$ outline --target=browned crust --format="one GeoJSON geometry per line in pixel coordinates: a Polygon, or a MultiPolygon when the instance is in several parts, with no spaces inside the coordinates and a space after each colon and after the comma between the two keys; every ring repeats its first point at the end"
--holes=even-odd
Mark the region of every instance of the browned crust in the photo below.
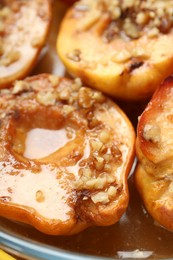
{"type": "Polygon", "coordinates": [[[136,185],[143,200],[144,204],[148,211],[156,221],[169,230],[173,231],[173,217],[172,194],[172,162],[173,158],[172,141],[172,107],[173,101],[172,97],[173,89],[173,77],[170,76],[158,87],[151,100],[142,114],[139,120],[137,131],[136,149],[139,162],[139,164],[135,172],[136,185]]]}

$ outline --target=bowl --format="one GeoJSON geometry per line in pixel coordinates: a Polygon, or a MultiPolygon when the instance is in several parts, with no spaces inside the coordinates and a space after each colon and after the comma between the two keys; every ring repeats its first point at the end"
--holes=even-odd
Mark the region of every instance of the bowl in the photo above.
{"type": "MultiPolygon", "coordinates": [[[[51,236],[43,234],[36,230],[31,226],[15,222],[4,218],[0,218],[0,248],[8,252],[13,255],[18,259],[67,260],[82,260],[93,259],[97,260],[116,259],[138,259],[142,258],[153,259],[173,259],[173,234],[157,224],[148,214],[144,208],[138,193],[134,185],[133,174],[135,163],[129,178],[130,203],[127,210],[118,223],[108,227],[91,227],[81,233],[71,236],[51,236]]],[[[56,51],[56,38],[58,33],[60,22],[68,6],[62,1],[54,1],[52,26],[47,43],[41,54],[35,69],[32,71],[32,75],[44,72],[51,73],[61,76],[67,75],[64,67],[58,57],[56,51]]],[[[145,102],[138,103],[124,102],[118,102],[118,105],[126,112],[136,128],[138,117],[146,106],[145,102]]]]}

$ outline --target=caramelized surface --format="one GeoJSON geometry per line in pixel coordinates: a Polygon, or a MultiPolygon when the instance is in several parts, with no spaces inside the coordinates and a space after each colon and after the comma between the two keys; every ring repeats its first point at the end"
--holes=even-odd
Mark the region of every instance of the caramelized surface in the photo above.
{"type": "Polygon", "coordinates": [[[20,0],[12,1],[8,0],[4,0],[0,2],[0,73],[0,88],[4,87],[8,87],[14,80],[24,78],[33,68],[36,62],[38,56],[41,50],[45,43],[50,25],[51,15],[51,0],[44,0],[18,1],[20,0]]]}
{"type": "Polygon", "coordinates": [[[74,81],[46,74],[42,74],[22,81],[16,81],[12,89],[1,91],[0,100],[1,135],[2,140],[0,146],[1,155],[0,196],[0,215],[31,224],[43,232],[56,235],[65,234],[73,234],[91,225],[110,225],[117,222],[128,206],[128,196],[127,177],[133,162],[134,154],[134,133],[132,125],[117,105],[97,91],[92,90],[83,86],[78,78],[74,81]],[[46,153],[40,154],[37,149],[46,149],[46,153]],[[56,146],[49,151],[51,142],[56,146]],[[40,146],[40,137],[45,147],[40,146]],[[37,132],[35,139],[31,134],[37,132]],[[33,147],[29,153],[28,146],[33,147]],[[34,145],[27,143],[34,141],[34,145]],[[56,132],[57,137],[53,138],[56,132]]]}
{"type": "Polygon", "coordinates": [[[173,56],[172,45],[173,37],[172,24],[170,15],[172,5],[171,1],[139,1],[103,1],[81,0],[74,5],[67,13],[62,22],[60,31],[57,41],[57,50],[60,57],[71,75],[81,77],[85,83],[98,89],[114,97],[129,100],[141,100],[150,97],[160,82],[167,76],[173,72],[173,56]],[[162,23],[162,16],[157,14],[160,2],[164,7],[165,15],[170,26],[163,32],[154,19],[157,18],[157,22],[162,23]],[[137,24],[138,14],[148,15],[144,24],[137,24]],[[153,29],[158,34],[150,35],[153,29]],[[149,12],[152,12],[153,16],[149,17],[149,12]],[[146,7],[147,3],[149,7],[146,7]]]}
{"type": "Polygon", "coordinates": [[[162,225],[168,229],[173,230],[172,222],[173,218],[172,191],[172,179],[173,157],[173,126],[172,122],[173,112],[173,77],[168,77],[157,90],[140,118],[138,126],[137,149],[137,153],[140,162],[136,172],[136,178],[137,186],[141,194],[147,209],[154,218],[162,225]]]}
{"type": "MultiPolygon", "coordinates": [[[[173,254],[173,249],[172,245],[173,241],[173,234],[165,229],[155,224],[153,218],[150,217],[143,208],[139,195],[135,188],[132,175],[129,181],[130,195],[130,202],[126,212],[118,223],[109,227],[92,227],[73,236],[53,236],[45,235],[42,233],[29,226],[20,224],[6,219],[0,218],[0,229],[6,232],[11,232],[12,238],[16,235],[21,235],[22,241],[28,238],[32,244],[39,241],[44,248],[48,245],[51,245],[56,252],[61,248],[74,253],[78,252],[91,255],[105,256],[115,258],[120,258],[119,251],[122,256],[133,256],[136,251],[141,256],[141,251],[152,259],[172,258],[173,254]],[[145,253],[149,251],[149,254],[145,253]]],[[[60,76],[64,75],[65,70],[58,58],[55,51],[55,46],[56,36],[58,32],[58,28],[59,22],[63,15],[66,8],[63,2],[65,2],[56,0],[53,10],[54,11],[53,22],[50,35],[48,39],[48,45],[46,51],[39,61],[33,73],[39,73],[44,72],[55,73],[60,76]]],[[[145,103],[136,104],[128,102],[119,103],[120,107],[124,109],[136,128],[137,118],[141,113],[145,107],[145,103]]]]}
{"type": "Polygon", "coordinates": [[[24,225],[1,218],[0,219],[1,228],[11,233],[12,237],[17,234],[23,239],[31,239],[32,243],[41,242],[43,247],[47,246],[53,246],[53,249],[57,252],[60,248],[64,249],[68,252],[80,253],[89,255],[90,258],[94,258],[94,255],[116,259],[128,258],[133,257],[133,259],[141,258],[144,259],[168,259],[172,258],[173,254],[172,241],[173,243],[173,234],[164,229],[155,223],[151,217],[147,214],[142,205],[138,193],[135,188],[132,177],[129,181],[130,195],[130,201],[128,209],[119,222],[112,226],[108,227],[92,227],[73,236],[49,236],[39,232],[29,226],[24,225]]]}

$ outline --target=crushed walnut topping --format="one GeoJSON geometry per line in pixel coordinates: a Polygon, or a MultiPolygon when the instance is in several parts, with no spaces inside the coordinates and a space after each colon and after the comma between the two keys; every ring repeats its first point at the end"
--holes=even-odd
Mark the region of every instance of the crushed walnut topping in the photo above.
{"type": "Polygon", "coordinates": [[[78,62],[81,60],[81,51],[77,49],[75,49],[75,50],[67,54],[67,58],[73,61],[78,62]]]}
{"type": "Polygon", "coordinates": [[[35,37],[31,40],[31,44],[33,48],[37,48],[42,45],[42,41],[43,41],[42,37],[37,37],[39,36],[35,37]]]}
{"type": "Polygon", "coordinates": [[[156,125],[146,124],[144,127],[143,131],[143,135],[144,139],[153,143],[159,143],[161,140],[161,131],[160,127],[156,125]]]}
{"type": "Polygon", "coordinates": [[[19,80],[15,82],[14,85],[12,92],[14,94],[18,94],[22,92],[27,91],[30,89],[30,85],[25,81],[19,80]]]}
{"type": "MultiPolygon", "coordinates": [[[[110,141],[110,134],[108,130],[101,129],[99,135],[99,139],[90,139],[90,147],[91,151],[89,159],[85,160],[84,167],[79,169],[79,173],[80,178],[76,182],[76,190],[89,190],[91,193],[91,200],[95,203],[101,203],[105,204],[109,202],[114,196],[114,199],[117,194],[117,186],[116,182],[117,182],[115,174],[114,175],[115,167],[121,166],[121,160],[122,156],[121,152],[115,144],[110,141]]],[[[83,165],[82,160],[80,165],[83,165]]]]}
{"type": "Polygon", "coordinates": [[[149,38],[156,37],[160,34],[167,34],[172,29],[173,25],[173,0],[160,1],[162,0],[144,0],[146,1],[138,0],[94,0],[82,0],[77,2],[74,8],[75,12],[81,12],[85,14],[84,19],[87,23],[92,25],[93,17],[95,17],[95,12],[100,11],[100,18],[105,12],[110,18],[110,26],[107,27],[103,34],[103,41],[109,42],[115,38],[113,37],[119,36],[128,39],[136,39],[146,34],[149,38]],[[90,16],[91,22],[88,21],[90,16]]]}
{"type": "Polygon", "coordinates": [[[44,202],[45,198],[43,191],[39,190],[38,189],[35,195],[36,199],[36,201],[42,203],[40,202],[44,202]]]}
{"type": "Polygon", "coordinates": [[[55,105],[56,101],[56,94],[55,92],[50,90],[51,91],[42,91],[38,92],[37,97],[36,97],[38,102],[43,105],[47,106],[51,105],[55,105]]]}
{"type": "Polygon", "coordinates": [[[16,50],[12,51],[11,51],[6,54],[0,61],[0,64],[4,66],[8,66],[12,64],[13,63],[14,63],[20,59],[21,55],[19,51],[14,51],[16,50]]]}

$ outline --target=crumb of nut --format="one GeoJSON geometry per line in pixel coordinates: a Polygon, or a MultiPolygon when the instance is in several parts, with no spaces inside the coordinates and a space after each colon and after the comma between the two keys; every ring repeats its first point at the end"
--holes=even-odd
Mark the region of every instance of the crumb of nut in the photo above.
{"type": "Polygon", "coordinates": [[[11,90],[7,89],[0,89],[0,94],[4,95],[8,94],[7,95],[11,93],[11,90]]]}
{"type": "Polygon", "coordinates": [[[110,140],[110,132],[106,129],[104,129],[100,132],[99,137],[100,141],[105,144],[106,143],[110,140]]]}
{"type": "Polygon", "coordinates": [[[104,171],[109,172],[111,172],[112,168],[112,167],[109,163],[105,163],[104,167],[104,171]]]}
{"type": "Polygon", "coordinates": [[[131,21],[131,20],[127,18],[127,20],[126,18],[123,26],[123,30],[125,31],[126,35],[133,39],[134,39],[139,37],[139,33],[140,33],[138,29],[136,24],[132,22],[131,21]]]}
{"type": "Polygon", "coordinates": [[[55,105],[56,101],[56,97],[55,93],[54,93],[50,91],[46,92],[42,91],[43,92],[39,92],[36,97],[37,101],[42,105],[48,106],[51,105],[55,105]]]}
{"type": "Polygon", "coordinates": [[[172,123],[173,123],[173,114],[168,114],[167,117],[168,120],[172,123]]]}
{"type": "Polygon", "coordinates": [[[121,8],[120,7],[116,7],[115,6],[114,11],[111,16],[113,18],[111,19],[116,19],[120,18],[122,11],[121,13],[121,8]]]}
{"type": "Polygon", "coordinates": [[[105,188],[108,183],[107,181],[107,177],[105,176],[101,176],[103,177],[99,177],[98,176],[97,181],[95,185],[95,189],[99,190],[105,188]]]}
{"type": "Polygon", "coordinates": [[[75,91],[79,90],[82,86],[82,82],[80,78],[76,78],[75,77],[74,82],[72,85],[72,89],[75,91]]]}
{"type": "Polygon", "coordinates": [[[116,144],[113,144],[110,149],[111,151],[112,156],[117,159],[120,159],[122,156],[122,154],[120,150],[116,144]]]}
{"type": "Polygon", "coordinates": [[[21,55],[19,51],[11,51],[0,61],[1,65],[5,66],[9,66],[14,63],[20,59],[21,55]]]}
{"type": "Polygon", "coordinates": [[[95,161],[94,162],[96,170],[101,171],[104,167],[104,158],[100,156],[95,156],[95,161]]]}
{"type": "Polygon", "coordinates": [[[8,17],[11,13],[11,11],[9,7],[3,7],[0,11],[0,18],[4,18],[8,17]]]}
{"type": "Polygon", "coordinates": [[[93,115],[93,116],[90,120],[88,117],[88,127],[91,129],[97,127],[99,124],[100,123],[98,119],[93,115]]]}
{"type": "Polygon", "coordinates": [[[75,184],[75,188],[76,190],[80,190],[83,189],[83,181],[80,179],[76,181],[75,184]]]}
{"type": "Polygon", "coordinates": [[[149,19],[149,14],[146,12],[139,12],[136,17],[136,23],[140,25],[144,25],[147,24],[147,23],[149,19]]]}
{"type": "Polygon", "coordinates": [[[35,197],[36,195],[36,201],[39,202],[44,202],[45,198],[43,191],[39,190],[37,190],[35,197]]]}
{"type": "MultiPolygon", "coordinates": [[[[143,1],[131,0],[99,0],[91,1],[93,0],[88,0],[88,12],[92,18],[92,13],[100,12],[100,18],[105,12],[110,19],[108,26],[103,33],[104,37],[102,38],[108,43],[113,40],[115,35],[119,35],[120,37],[124,37],[124,34],[133,40],[140,37],[145,34],[145,32],[152,30],[153,28],[157,28],[160,33],[169,33],[169,32],[173,26],[173,21],[172,17],[173,13],[173,1],[157,1],[147,0],[143,1]]],[[[85,23],[92,19],[87,14],[85,19],[85,23]]],[[[89,24],[89,29],[95,24],[91,22],[89,24]]],[[[151,33],[152,37],[156,37],[159,35],[151,33]]],[[[88,29],[87,25],[86,28],[88,29]]]]}
{"type": "Polygon", "coordinates": [[[153,143],[157,143],[161,141],[161,132],[160,127],[156,125],[146,124],[144,127],[143,131],[143,135],[144,139],[153,143]]]}
{"type": "Polygon", "coordinates": [[[41,45],[42,45],[42,38],[38,37],[34,37],[31,41],[31,45],[33,48],[37,48],[38,47],[41,45]]]}
{"type": "Polygon", "coordinates": [[[115,182],[116,179],[115,176],[111,175],[107,175],[107,183],[110,184],[114,182],[115,182]]]}
{"type": "Polygon", "coordinates": [[[107,154],[106,152],[103,156],[103,157],[107,163],[108,162],[111,160],[112,160],[112,154],[107,154]]]}
{"type": "Polygon", "coordinates": [[[153,28],[147,32],[149,33],[147,34],[149,38],[154,38],[158,36],[159,34],[159,29],[155,27],[156,28],[153,28]]]}
{"type": "Polygon", "coordinates": [[[59,77],[58,77],[54,75],[49,75],[49,80],[51,83],[53,87],[57,86],[60,80],[59,77]]]}
{"type": "Polygon", "coordinates": [[[97,181],[97,179],[91,179],[87,180],[84,184],[84,188],[85,187],[88,189],[94,189],[95,185],[97,181]]]}
{"type": "Polygon", "coordinates": [[[150,56],[145,52],[147,51],[143,48],[141,47],[137,47],[133,49],[132,52],[132,56],[135,58],[141,57],[142,58],[147,58],[150,56]]]}
{"type": "Polygon", "coordinates": [[[132,57],[130,52],[125,49],[124,49],[119,52],[114,53],[111,58],[112,63],[113,62],[116,62],[121,63],[127,61],[132,57]]]}
{"type": "Polygon", "coordinates": [[[63,89],[59,94],[59,98],[62,100],[68,100],[70,97],[71,93],[70,88],[67,87],[63,89]]]}
{"type": "Polygon", "coordinates": [[[81,60],[81,51],[77,49],[76,49],[71,52],[67,54],[67,58],[73,61],[78,62],[81,60]]]}
{"type": "Polygon", "coordinates": [[[75,107],[70,105],[64,105],[62,109],[63,113],[66,115],[67,115],[74,111],[75,109],[75,107]]]}
{"type": "Polygon", "coordinates": [[[107,204],[109,202],[109,198],[107,193],[105,192],[99,192],[91,196],[92,201],[96,204],[97,203],[107,204]]]}
{"type": "Polygon", "coordinates": [[[101,141],[92,139],[91,141],[90,139],[90,144],[93,151],[94,153],[94,151],[98,151],[103,147],[103,143],[101,141]]]}
{"type": "Polygon", "coordinates": [[[172,193],[173,193],[173,182],[170,182],[169,187],[169,192],[172,193]]]}
{"type": "Polygon", "coordinates": [[[30,89],[30,87],[29,83],[25,82],[27,81],[17,80],[19,81],[16,81],[13,88],[12,93],[15,94],[22,93],[20,92],[26,91],[30,89]]]}
{"type": "Polygon", "coordinates": [[[116,196],[117,192],[117,188],[113,186],[110,186],[107,191],[109,197],[113,197],[116,196]]]}
{"type": "Polygon", "coordinates": [[[83,87],[82,86],[79,90],[78,95],[78,100],[79,106],[83,107],[84,108],[88,108],[92,107],[93,103],[93,101],[92,97],[93,91],[91,89],[83,87]]]}
{"type": "Polygon", "coordinates": [[[87,168],[83,168],[82,171],[83,176],[88,177],[86,178],[90,179],[92,175],[92,172],[90,168],[86,167],[87,168]]]}
{"type": "Polygon", "coordinates": [[[97,91],[95,91],[92,96],[93,100],[94,98],[96,102],[100,102],[100,103],[105,101],[105,97],[101,92],[97,91]]]}
{"type": "Polygon", "coordinates": [[[75,130],[74,129],[70,127],[66,127],[65,130],[66,128],[66,135],[68,139],[73,139],[71,138],[75,137],[75,130]]]}

